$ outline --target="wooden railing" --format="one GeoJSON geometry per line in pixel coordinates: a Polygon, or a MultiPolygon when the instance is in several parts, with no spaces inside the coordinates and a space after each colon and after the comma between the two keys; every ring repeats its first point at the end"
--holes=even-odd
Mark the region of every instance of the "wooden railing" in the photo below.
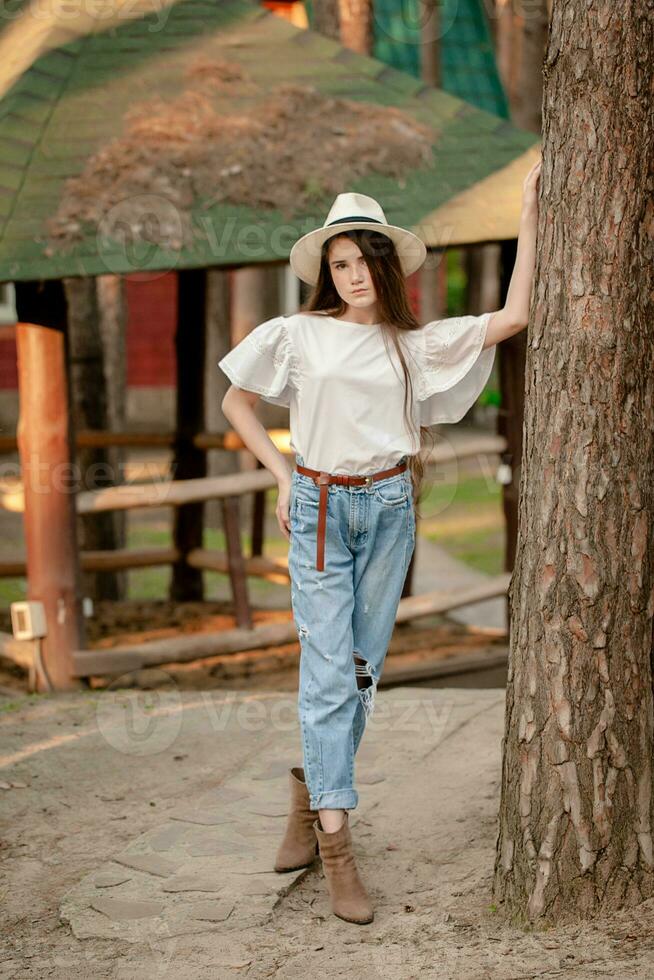
{"type": "MultiPolygon", "coordinates": [[[[289,581],[287,559],[268,559],[256,550],[263,539],[264,493],[278,484],[269,471],[261,467],[248,471],[199,479],[128,484],[75,494],[77,514],[183,505],[192,502],[216,499],[222,502],[226,553],[196,547],[183,556],[186,562],[196,568],[226,573],[230,578],[237,627],[220,633],[183,636],[132,647],[77,651],[74,655],[76,676],[116,673],[139,666],[154,665],[294,641],[297,635],[293,621],[254,627],[247,592],[247,576],[254,575],[278,582],[289,581]],[[245,557],[242,552],[239,504],[241,496],[254,493],[252,555],[245,557]]],[[[433,593],[411,596],[412,559],[397,616],[396,622],[432,615],[506,593],[510,576],[504,573],[467,592],[457,592],[456,596],[433,593]]],[[[80,563],[83,570],[113,570],[167,565],[182,559],[177,548],[170,548],[81,552],[80,563]]],[[[497,456],[506,449],[506,441],[501,436],[458,435],[454,444],[440,443],[425,460],[427,468],[477,455],[497,456]]],[[[110,433],[78,432],[77,445],[94,446],[121,445],[135,447],[172,446],[175,436],[171,433],[110,433]]],[[[201,433],[193,441],[204,449],[217,448],[232,450],[247,448],[238,435],[232,432],[223,434],[201,433]]],[[[0,577],[26,575],[25,559],[6,557],[0,560],[0,577]]],[[[288,443],[288,430],[272,430],[278,444],[288,443]]],[[[11,510],[22,511],[20,492],[11,494],[11,510]]],[[[12,451],[8,436],[0,439],[0,451],[12,451]]],[[[0,645],[6,651],[16,649],[14,642],[0,645]]],[[[0,509],[8,503],[0,494],[0,509]]]]}

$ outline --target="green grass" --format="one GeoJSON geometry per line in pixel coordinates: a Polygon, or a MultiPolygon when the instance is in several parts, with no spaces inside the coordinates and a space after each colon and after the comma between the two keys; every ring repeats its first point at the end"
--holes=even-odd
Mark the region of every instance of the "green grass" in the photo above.
{"type": "Polygon", "coordinates": [[[465,272],[462,266],[462,258],[463,254],[461,249],[447,249],[445,254],[447,267],[447,308],[446,317],[465,314],[466,278],[465,272]]]}
{"type": "Polygon", "coordinates": [[[6,713],[23,708],[27,704],[32,704],[47,697],[48,692],[30,692],[20,696],[20,700],[9,700],[0,704],[0,713],[6,713]]]}
{"type": "MultiPolygon", "coordinates": [[[[447,249],[446,253],[447,273],[447,302],[446,313],[447,317],[464,315],[470,312],[466,307],[467,285],[466,275],[463,266],[463,251],[459,249],[447,249]]],[[[497,407],[501,405],[501,395],[498,385],[497,368],[495,368],[488,383],[478,399],[478,405],[492,405],[497,407]]]]}
{"type": "Polygon", "coordinates": [[[26,579],[21,577],[16,578],[0,578],[0,604],[8,607],[10,603],[17,601],[22,601],[26,599],[26,579]]]}
{"type": "Polygon", "coordinates": [[[493,575],[503,572],[505,541],[504,522],[501,501],[501,486],[492,479],[481,476],[460,477],[456,482],[437,482],[422,494],[419,506],[423,519],[420,525],[420,535],[440,546],[451,556],[477,570],[493,575]]]}
{"type": "Polygon", "coordinates": [[[492,476],[460,476],[455,482],[442,478],[443,474],[438,473],[425,479],[425,492],[421,499],[421,505],[424,510],[439,508],[446,506],[462,509],[471,505],[477,506],[491,504],[499,507],[501,503],[501,487],[492,476]],[[429,484],[428,493],[426,488],[429,484]]]}
{"type": "Polygon", "coordinates": [[[475,569],[490,575],[501,574],[504,570],[504,534],[500,531],[487,531],[469,532],[465,534],[449,535],[446,530],[440,533],[427,536],[451,555],[451,556],[475,569]]]}

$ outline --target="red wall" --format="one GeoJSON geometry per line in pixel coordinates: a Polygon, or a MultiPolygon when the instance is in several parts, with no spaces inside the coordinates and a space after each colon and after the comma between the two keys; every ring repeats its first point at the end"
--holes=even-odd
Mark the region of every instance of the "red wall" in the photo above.
{"type": "MultiPolygon", "coordinates": [[[[136,274],[126,277],[127,323],[127,386],[173,386],[175,382],[175,364],[174,341],[177,294],[177,278],[176,271],[157,276],[136,274]]],[[[0,389],[9,390],[16,389],[18,385],[15,342],[11,339],[0,339],[0,389]]]]}
{"type": "Polygon", "coordinates": [[[127,277],[126,294],[128,311],[127,328],[127,386],[173,386],[175,382],[175,359],[174,342],[177,296],[177,272],[169,272],[154,278],[150,276],[135,274],[127,277]]]}
{"type": "Polygon", "coordinates": [[[13,339],[0,339],[0,389],[16,389],[18,384],[17,372],[16,351],[15,343],[13,339]]]}

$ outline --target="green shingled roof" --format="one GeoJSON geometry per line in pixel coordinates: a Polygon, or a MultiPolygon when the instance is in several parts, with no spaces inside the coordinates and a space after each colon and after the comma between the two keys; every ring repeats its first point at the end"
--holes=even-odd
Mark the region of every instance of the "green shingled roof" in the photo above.
{"type": "MultiPolygon", "coordinates": [[[[389,177],[373,175],[350,182],[346,189],[370,194],[381,202],[389,221],[415,228],[426,215],[504,168],[538,141],[535,136],[371,58],[356,55],[318,33],[301,30],[248,0],[179,0],[162,17],[157,14],[78,39],[41,56],[0,101],[0,281],[176,268],[240,264],[286,259],[291,244],[272,233],[286,220],[277,211],[195,201],[192,214],[214,229],[214,243],[201,237],[190,247],[166,253],[159,247],[135,256],[118,243],[100,242],[96,229],[91,229],[71,253],[46,253],[45,220],[56,212],[66,179],[81,174],[88,158],[124,130],[124,114],[135,102],[158,95],[165,100],[178,94],[185,68],[199,55],[238,61],[263,88],[287,81],[310,84],[322,93],[399,108],[438,129],[432,168],[407,173],[404,187],[389,177]],[[255,224],[265,245],[254,258],[240,247],[238,230],[255,224]],[[227,224],[232,230],[226,242],[222,234],[227,224]],[[216,251],[215,240],[222,240],[225,246],[216,251]]],[[[315,213],[297,220],[305,230],[308,218],[321,225],[331,200],[316,202],[315,213]]],[[[238,92],[238,103],[245,113],[259,93],[238,92]]],[[[225,108],[235,108],[233,94],[225,108]]]]}

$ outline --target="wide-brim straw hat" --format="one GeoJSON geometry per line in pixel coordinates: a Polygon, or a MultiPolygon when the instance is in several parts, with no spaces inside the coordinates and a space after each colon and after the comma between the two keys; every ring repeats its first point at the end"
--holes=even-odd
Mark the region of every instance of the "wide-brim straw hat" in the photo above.
{"type": "Polygon", "coordinates": [[[318,278],[322,245],[329,238],[341,232],[360,228],[377,231],[385,235],[394,242],[405,278],[421,267],[426,257],[426,246],[418,236],[404,228],[387,223],[383,210],[377,201],[371,197],[359,193],[345,192],[337,196],[322,227],[305,234],[292,247],[289,258],[290,265],[296,276],[310,285],[315,285],[318,278]]]}

